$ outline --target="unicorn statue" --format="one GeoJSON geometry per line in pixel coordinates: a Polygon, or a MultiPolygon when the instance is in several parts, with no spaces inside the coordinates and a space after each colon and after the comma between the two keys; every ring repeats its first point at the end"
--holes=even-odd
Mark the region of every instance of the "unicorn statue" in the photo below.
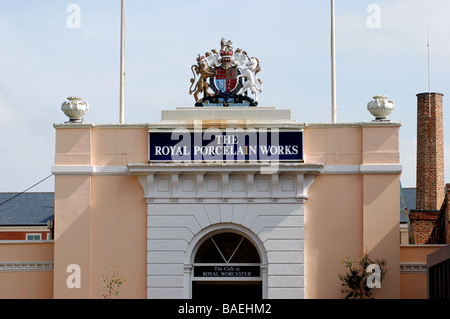
{"type": "Polygon", "coordinates": [[[243,95],[241,94],[247,93],[249,89],[255,96],[254,100],[257,104],[258,99],[258,95],[262,90],[262,84],[261,80],[257,78],[257,74],[261,69],[258,59],[254,57],[248,59],[248,63],[246,64],[246,68],[243,68],[241,74],[236,77],[238,81],[242,77],[244,80],[242,84],[242,88],[239,90],[238,94],[243,95]]]}

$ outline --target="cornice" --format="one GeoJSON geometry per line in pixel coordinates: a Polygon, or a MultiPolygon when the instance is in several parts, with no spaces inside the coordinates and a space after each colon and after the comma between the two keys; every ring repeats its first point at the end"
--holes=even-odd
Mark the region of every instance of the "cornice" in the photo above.
{"type": "Polygon", "coordinates": [[[54,262],[52,261],[12,261],[10,262],[0,262],[0,272],[4,272],[25,271],[53,271],[54,269],[54,262]]]}
{"type": "Polygon", "coordinates": [[[221,173],[225,171],[230,173],[237,172],[252,172],[256,173],[266,171],[268,173],[277,171],[281,173],[290,172],[298,172],[302,173],[327,175],[354,174],[398,174],[402,172],[402,164],[373,164],[351,165],[329,165],[310,163],[283,162],[266,164],[260,163],[193,163],[132,163],[125,166],[78,165],[56,165],[52,166],[52,173],[55,175],[111,175],[115,176],[134,175],[140,175],[148,173],[171,173],[175,172],[184,173],[194,173],[198,172],[209,173],[221,173]]]}
{"type": "Polygon", "coordinates": [[[309,164],[293,162],[291,163],[283,162],[266,164],[260,163],[202,163],[191,162],[193,163],[161,163],[139,164],[129,164],[128,167],[129,171],[135,173],[172,173],[176,172],[209,173],[221,173],[244,172],[251,172],[256,173],[266,171],[268,172],[272,169],[276,170],[276,173],[285,172],[305,173],[312,174],[318,174],[322,169],[324,165],[322,164],[309,164]]]}
{"type": "Polygon", "coordinates": [[[402,125],[401,122],[381,121],[374,121],[370,122],[353,122],[331,123],[306,123],[304,124],[305,128],[323,128],[344,127],[399,127],[402,125]]]}
{"type": "Polygon", "coordinates": [[[16,232],[35,231],[44,232],[49,231],[48,227],[45,225],[33,226],[35,225],[0,225],[0,231],[4,232],[8,232],[8,231],[12,232],[16,232]]]}
{"type": "Polygon", "coordinates": [[[422,274],[427,272],[427,264],[425,263],[420,263],[407,262],[403,263],[400,263],[400,272],[403,273],[418,273],[422,274]]]}
{"type": "Polygon", "coordinates": [[[293,120],[273,120],[269,119],[239,120],[181,120],[163,120],[159,122],[140,123],[132,124],[123,124],[107,123],[103,124],[85,123],[56,123],[52,125],[56,129],[84,129],[88,128],[131,129],[140,129],[159,130],[179,128],[181,127],[190,129],[201,123],[203,128],[212,127],[216,127],[221,128],[225,127],[236,128],[251,128],[249,127],[264,128],[291,129],[318,128],[351,127],[401,127],[401,122],[382,121],[362,122],[325,123],[314,123],[300,122],[293,120]]]}

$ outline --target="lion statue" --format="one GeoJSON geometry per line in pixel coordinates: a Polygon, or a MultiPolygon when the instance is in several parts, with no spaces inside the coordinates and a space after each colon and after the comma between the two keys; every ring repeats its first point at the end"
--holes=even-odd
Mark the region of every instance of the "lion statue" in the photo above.
{"type": "Polygon", "coordinates": [[[211,96],[215,95],[209,92],[208,93],[209,85],[206,80],[210,77],[216,75],[206,61],[204,57],[199,55],[197,59],[197,65],[192,65],[191,70],[195,78],[190,78],[191,84],[189,91],[190,95],[194,94],[195,101],[198,102],[200,100],[198,95],[203,92],[204,96],[202,97],[211,96]],[[193,86],[195,82],[196,76],[197,75],[199,76],[198,80],[194,87],[193,86]]]}

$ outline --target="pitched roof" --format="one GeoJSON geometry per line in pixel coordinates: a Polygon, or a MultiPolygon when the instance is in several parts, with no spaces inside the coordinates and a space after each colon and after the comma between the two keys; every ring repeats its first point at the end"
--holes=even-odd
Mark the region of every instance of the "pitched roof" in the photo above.
{"type": "Polygon", "coordinates": [[[401,207],[400,216],[400,221],[401,223],[405,223],[407,222],[406,217],[404,210],[404,208],[406,208],[408,213],[409,213],[409,211],[416,208],[416,188],[401,188],[401,198],[400,209],[401,207]]]}
{"type": "Polygon", "coordinates": [[[403,188],[403,194],[405,201],[406,207],[407,205],[408,210],[414,210],[416,207],[416,188],[403,188]]]}
{"type": "Polygon", "coordinates": [[[0,225],[46,225],[48,220],[54,220],[54,192],[36,192],[34,193],[0,193],[0,225]]]}

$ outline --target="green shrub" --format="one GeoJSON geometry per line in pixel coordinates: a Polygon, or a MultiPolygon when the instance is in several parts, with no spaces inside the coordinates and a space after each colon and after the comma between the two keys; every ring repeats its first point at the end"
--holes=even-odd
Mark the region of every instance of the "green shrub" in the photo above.
{"type": "Polygon", "coordinates": [[[119,277],[119,273],[117,269],[117,266],[114,266],[110,267],[110,276],[108,277],[102,276],[101,280],[106,285],[104,286],[107,291],[107,293],[102,295],[102,299],[111,299],[118,296],[119,294],[118,288],[126,281],[124,278],[119,277]]]}
{"type": "Polygon", "coordinates": [[[388,270],[386,267],[387,263],[385,259],[376,259],[374,262],[368,255],[367,251],[364,251],[363,255],[359,257],[358,263],[353,259],[347,256],[342,260],[342,264],[344,264],[347,269],[347,273],[338,275],[344,288],[340,291],[345,295],[344,299],[364,299],[372,297],[372,288],[370,288],[367,281],[370,281],[372,273],[367,271],[368,267],[373,264],[379,265],[380,269],[379,279],[381,284],[388,270]]]}

